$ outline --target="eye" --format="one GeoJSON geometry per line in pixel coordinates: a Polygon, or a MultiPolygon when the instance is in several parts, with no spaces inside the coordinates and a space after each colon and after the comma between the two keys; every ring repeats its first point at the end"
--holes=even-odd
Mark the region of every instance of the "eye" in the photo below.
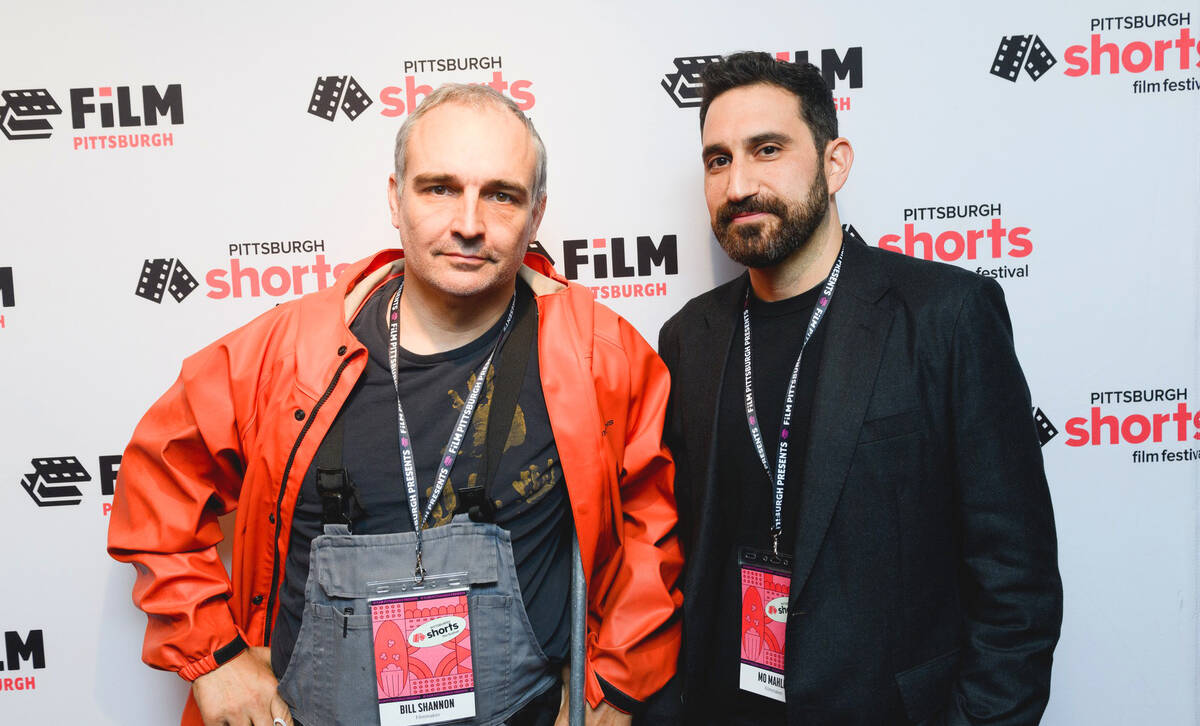
{"type": "Polygon", "coordinates": [[[779,154],[782,150],[779,146],[768,144],[759,148],[759,154],[763,156],[774,156],[779,154]]]}
{"type": "Polygon", "coordinates": [[[729,157],[722,155],[717,155],[708,159],[705,165],[708,170],[714,170],[728,165],[729,161],[729,157]]]}
{"type": "Polygon", "coordinates": [[[493,199],[498,202],[505,204],[511,203],[516,200],[509,194],[505,192],[499,191],[493,194],[493,199]]]}
{"type": "Polygon", "coordinates": [[[432,185],[427,189],[431,194],[439,196],[443,196],[449,193],[449,189],[446,185],[438,184],[436,185],[432,185]]]}

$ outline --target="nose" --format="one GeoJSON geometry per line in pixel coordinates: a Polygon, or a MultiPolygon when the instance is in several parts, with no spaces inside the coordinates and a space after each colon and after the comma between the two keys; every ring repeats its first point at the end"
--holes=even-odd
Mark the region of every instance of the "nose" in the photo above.
{"type": "Polygon", "coordinates": [[[752,196],[757,192],[757,181],[749,164],[736,158],[730,161],[727,177],[726,194],[727,201],[734,202],[740,201],[752,196]]]}
{"type": "Polygon", "coordinates": [[[484,226],[480,206],[480,198],[478,192],[474,190],[469,190],[460,196],[460,202],[452,221],[450,231],[455,235],[465,240],[474,240],[482,237],[484,233],[484,226]]]}

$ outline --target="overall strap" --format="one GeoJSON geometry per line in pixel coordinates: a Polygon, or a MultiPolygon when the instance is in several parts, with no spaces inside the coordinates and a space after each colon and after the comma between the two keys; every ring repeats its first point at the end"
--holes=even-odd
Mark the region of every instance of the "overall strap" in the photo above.
{"type": "Polygon", "coordinates": [[[460,499],[459,511],[468,511],[472,520],[478,522],[494,521],[495,506],[488,493],[491,484],[495,479],[504,448],[510,432],[519,396],[528,366],[537,330],[537,311],[532,296],[518,295],[513,329],[501,353],[501,360],[494,367],[493,392],[487,418],[482,485],[465,488],[457,492],[460,499]]]}
{"type": "Polygon", "coordinates": [[[344,422],[340,411],[329,430],[319,446],[315,459],[317,465],[316,488],[322,502],[322,526],[337,525],[350,525],[354,516],[362,512],[356,489],[344,468],[344,422]]]}

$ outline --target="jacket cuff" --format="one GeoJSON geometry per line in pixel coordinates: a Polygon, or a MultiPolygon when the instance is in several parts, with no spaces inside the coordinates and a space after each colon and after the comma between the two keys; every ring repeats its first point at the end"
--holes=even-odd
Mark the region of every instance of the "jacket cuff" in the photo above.
{"type": "Polygon", "coordinates": [[[178,672],[181,677],[190,682],[202,675],[206,674],[228,662],[249,648],[239,633],[232,640],[212,653],[189,663],[178,672]]]}
{"type": "Polygon", "coordinates": [[[619,711],[627,715],[636,715],[641,713],[645,706],[643,702],[638,701],[625,694],[604,680],[599,674],[594,674],[604,694],[604,701],[619,711]]]}

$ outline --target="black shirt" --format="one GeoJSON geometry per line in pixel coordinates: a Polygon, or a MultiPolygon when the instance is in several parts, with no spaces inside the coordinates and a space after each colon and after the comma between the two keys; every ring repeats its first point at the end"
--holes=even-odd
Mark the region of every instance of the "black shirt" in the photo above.
{"type": "MultiPolygon", "coordinates": [[[[538,643],[551,660],[566,659],[570,626],[566,604],[569,595],[571,517],[566,489],[541,386],[535,337],[497,475],[486,491],[496,507],[495,523],[510,531],[519,587],[538,643]]],[[[351,522],[354,535],[413,531],[401,466],[395,389],[388,362],[387,308],[400,283],[396,278],[371,296],[351,325],[351,331],[367,348],[369,361],[340,414],[344,421],[344,467],[356,488],[363,512],[351,522]]],[[[400,397],[411,434],[422,511],[431,493],[439,461],[477,372],[502,332],[504,315],[490,330],[463,347],[433,355],[418,355],[400,348],[398,359],[400,397]]],[[[272,634],[272,664],[278,675],[285,671],[299,634],[312,539],[322,531],[322,505],[315,486],[315,460],[303,479],[295,510],[280,597],[279,616],[272,634]]],[[[494,371],[501,366],[522,364],[516,350],[501,349],[491,368],[470,426],[447,482],[428,520],[430,528],[450,522],[458,503],[457,491],[481,482],[494,371]]],[[[528,287],[518,280],[518,296],[533,297],[528,287]]],[[[530,314],[536,314],[536,305],[530,300],[530,314]]]]}
{"type": "MultiPolygon", "coordinates": [[[[741,589],[737,555],[740,546],[770,549],[769,531],[773,525],[774,472],[786,390],[822,285],[782,301],[764,302],[751,295],[751,349],[754,398],[771,474],[767,474],[753,445],[744,404],[744,348],[741,323],[737,325],[725,368],[717,433],[718,461],[717,481],[719,506],[725,514],[716,552],[722,553],[720,591],[717,600],[715,667],[712,674],[713,703],[732,707],[718,721],[725,723],[767,724],[786,723],[785,704],[738,689],[740,647],[741,589]]],[[[820,324],[803,353],[789,435],[790,445],[784,491],[782,533],[779,544],[781,553],[791,554],[796,537],[797,512],[824,328],[820,324]]]]}

